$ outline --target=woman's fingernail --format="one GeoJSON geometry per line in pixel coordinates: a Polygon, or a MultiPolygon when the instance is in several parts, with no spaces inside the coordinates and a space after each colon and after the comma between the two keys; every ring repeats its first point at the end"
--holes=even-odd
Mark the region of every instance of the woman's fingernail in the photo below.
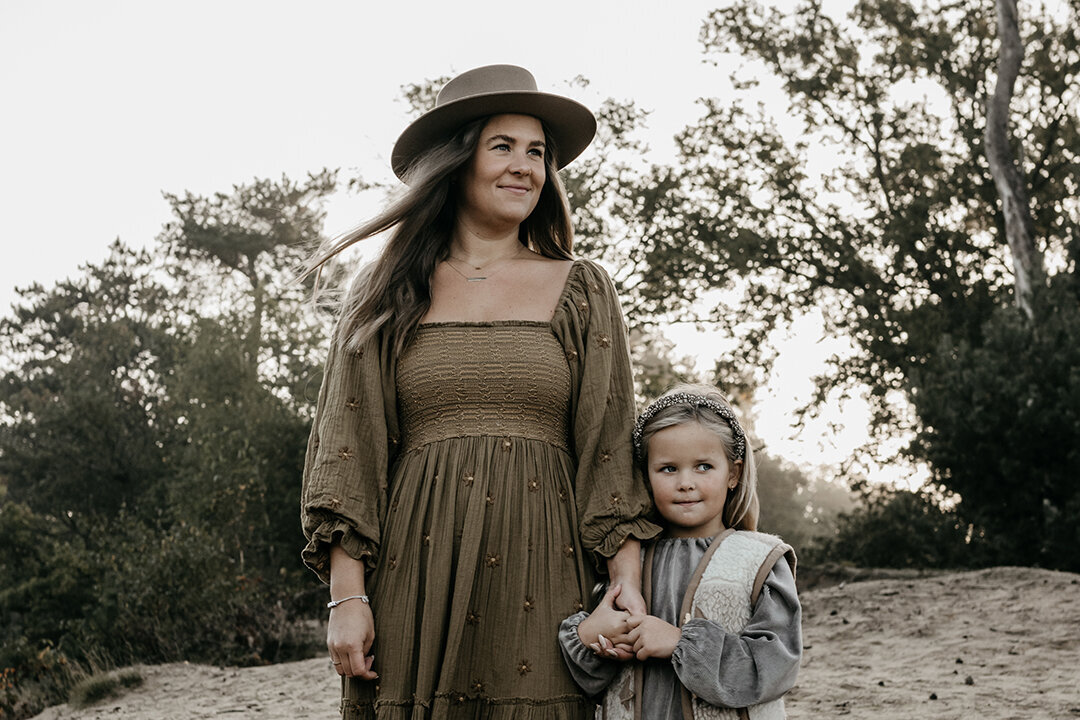
{"type": "Polygon", "coordinates": [[[608,649],[607,652],[610,656],[617,657],[618,657],[618,654],[616,650],[612,649],[608,649]]]}

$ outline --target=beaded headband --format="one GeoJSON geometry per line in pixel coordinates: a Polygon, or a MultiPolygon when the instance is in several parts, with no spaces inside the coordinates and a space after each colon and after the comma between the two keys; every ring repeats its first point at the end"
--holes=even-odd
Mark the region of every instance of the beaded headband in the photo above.
{"type": "Polygon", "coordinates": [[[682,404],[698,407],[704,407],[713,411],[728,423],[732,430],[734,438],[733,452],[736,459],[741,460],[745,458],[746,444],[745,435],[733,411],[726,405],[702,395],[686,393],[675,393],[662,397],[651,404],[638,418],[633,429],[632,438],[636,457],[640,458],[644,456],[644,449],[642,445],[642,436],[645,425],[659,412],[670,407],[682,404]]]}

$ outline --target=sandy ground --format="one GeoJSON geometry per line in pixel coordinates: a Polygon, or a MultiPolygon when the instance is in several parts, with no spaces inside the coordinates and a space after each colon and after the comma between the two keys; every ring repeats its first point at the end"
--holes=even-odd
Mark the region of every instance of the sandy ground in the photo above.
{"type": "MultiPolygon", "coordinates": [[[[847,582],[803,591],[805,651],[798,682],[786,699],[790,719],[842,716],[891,720],[914,718],[1080,718],[1080,575],[1025,568],[994,568],[980,571],[847,582]]],[[[34,720],[177,720],[226,717],[277,720],[330,720],[335,717],[339,682],[325,658],[265,667],[237,669],[178,664],[139,668],[146,682],[121,697],[76,712],[64,705],[48,709],[34,720]]]]}

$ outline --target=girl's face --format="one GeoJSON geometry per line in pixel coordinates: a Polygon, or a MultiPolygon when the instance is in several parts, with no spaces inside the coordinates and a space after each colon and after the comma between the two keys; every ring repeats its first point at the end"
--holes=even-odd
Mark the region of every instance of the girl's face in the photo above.
{"type": "Polygon", "coordinates": [[[463,176],[463,190],[458,211],[464,221],[471,227],[490,228],[499,232],[515,227],[527,218],[536,206],[546,178],[544,157],[545,149],[545,136],[540,121],[532,116],[507,114],[492,117],[483,128],[478,144],[463,176]]]}
{"type": "Polygon", "coordinates": [[[724,529],[723,514],[729,490],[736,486],[743,462],[730,463],[718,435],[697,422],[692,421],[662,429],[653,434],[648,443],[647,470],[657,508],[669,525],[668,532],[672,537],[711,537],[724,529]]]}

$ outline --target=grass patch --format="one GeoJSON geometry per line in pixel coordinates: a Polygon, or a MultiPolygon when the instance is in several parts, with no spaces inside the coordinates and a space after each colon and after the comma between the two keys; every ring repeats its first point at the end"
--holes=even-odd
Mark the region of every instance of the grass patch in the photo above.
{"type": "Polygon", "coordinates": [[[126,689],[131,689],[142,685],[144,679],[137,670],[129,669],[116,672],[98,673],[80,681],[73,687],[69,696],[69,705],[74,708],[81,709],[105,699],[119,696],[126,689]]]}

